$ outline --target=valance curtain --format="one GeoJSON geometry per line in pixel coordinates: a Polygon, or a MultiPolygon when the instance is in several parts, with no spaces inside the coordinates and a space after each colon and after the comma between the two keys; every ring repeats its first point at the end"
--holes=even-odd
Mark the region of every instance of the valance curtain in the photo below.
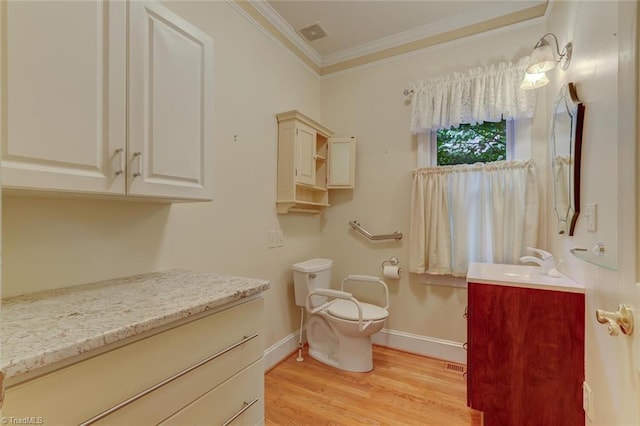
{"type": "Polygon", "coordinates": [[[529,57],[524,57],[516,63],[506,62],[492,65],[482,68],[474,68],[464,73],[454,73],[418,83],[413,86],[411,120],[410,131],[415,134],[428,132],[432,130],[444,129],[464,123],[477,123],[487,121],[496,122],[504,119],[533,118],[537,91],[520,89],[529,57]]]}
{"type": "Polygon", "coordinates": [[[538,188],[534,160],[523,161],[503,161],[483,164],[422,168],[414,171],[411,210],[409,271],[415,273],[448,274],[456,276],[465,276],[470,262],[517,263],[526,246],[536,246],[538,227],[538,188]]]}

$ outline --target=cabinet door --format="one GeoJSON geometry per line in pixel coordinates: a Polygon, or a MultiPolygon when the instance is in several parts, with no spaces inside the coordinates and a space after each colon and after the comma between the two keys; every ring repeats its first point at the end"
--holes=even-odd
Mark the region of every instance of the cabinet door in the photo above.
{"type": "Polygon", "coordinates": [[[125,183],[124,173],[117,173],[124,164],[126,112],[126,3],[119,1],[44,1],[40,2],[18,1],[4,1],[0,3],[1,39],[4,51],[0,59],[0,85],[4,111],[0,119],[0,134],[2,138],[2,182],[5,187],[12,188],[99,193],[124,193],[125,183]]]}
{"type": "Polygon", "coordinates": [[[311,185],[316,184],[316,136],[316,131],[309,127],[299,123],[296,127],[295,150],[296,168],[296,182],[311,185]]]}
{"type": "Polygon", "coordinates": [[[484,412],[484,424],[489,425],[545,425],[558,424],[558,418],[566,425],[584,425],[584,413],[582,409],[582,385],[584,378],[584,295],[554,291],[469,283],[469,350],[468,354],[469,406],[484,412]]]}
{"type": "Polygon", "coordinates": [[[328,142],[328,176],[327,189],[353,189],[355,186],[355,156],[356,138],[330,138],[328,142]]]}
{"type": "Polygon", "coordinates": [[[213,40],[206,34],[157,3],[134,1],[130,4],[129,108],[128,193],[132,195],[192,199],[212,199],[212,161],[210,157],[212,144],[213,58],[213,40]]]}

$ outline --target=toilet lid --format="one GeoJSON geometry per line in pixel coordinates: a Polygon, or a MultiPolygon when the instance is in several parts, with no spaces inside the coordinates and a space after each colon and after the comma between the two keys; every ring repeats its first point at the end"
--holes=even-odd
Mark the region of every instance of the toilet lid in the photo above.
{"type": "MultiPolygon", "coordinates": [[[[337,299],[328,307],[327,312],[331,315],[342,319],[358,321],[358,310],[355,304],[351,301],[343,299],[337,299]]],[[[362,310],[362,316],[363,320],[379,320],[387,318],[388,314],[387,310],[378,306],[362,302],[360,303],[362,310]]]]}

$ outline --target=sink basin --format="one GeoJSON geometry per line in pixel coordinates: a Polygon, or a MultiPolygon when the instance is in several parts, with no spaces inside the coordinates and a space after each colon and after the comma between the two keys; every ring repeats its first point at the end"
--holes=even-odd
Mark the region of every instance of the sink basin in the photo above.
{"type": "Polygon", "coordinates": [[[539,266],[485,263],[471,263],[467,275],[467,282],[486,284],[492,284],[518,287],[578,293],[584,293],[584,286],[580,285],[564,274],[560,277],[551,277],[542,273],[539,266]]]}

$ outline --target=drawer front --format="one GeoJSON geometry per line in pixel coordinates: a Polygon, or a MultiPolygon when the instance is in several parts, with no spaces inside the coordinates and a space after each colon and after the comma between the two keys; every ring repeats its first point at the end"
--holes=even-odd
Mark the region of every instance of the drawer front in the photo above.
{"type": "Polygon", "coordinates": [[[264,418],[264,368],[262,360],[260,360],[220,385],[161,423],[161,425],[195,425],[199,424],[214,425],[256,425],[264,418]]]}
{"type": "MultiPolygon", "coordinates": [[[[258,336],[210,363],[223,365],[210,375],[209,389],[234,374],[248,364],[260,358],[263,352],[261,335],[263,304],[262,297],[168,330],[141,340],[7,389],[1,415],[19,417],[39,416],[52,423],[81,423],[180,372],[258,332],[258,336]]],[[[185,404],[168,407],[174,412],[185,404]]],[[[192,400],[199,396],[196,391],[189,395],[192,400]]]]}
{"type": "Polygon", "coordinates": [[[156,424],[205,394],[217,385],[227,379],[235,372],[239,371],[256,360],[256,355],[262,348],[259,339],[255,338],[215,358],[146,394],[140,398],[127,404],[93,424],[97,425],[150,424],[156,424]]]}

